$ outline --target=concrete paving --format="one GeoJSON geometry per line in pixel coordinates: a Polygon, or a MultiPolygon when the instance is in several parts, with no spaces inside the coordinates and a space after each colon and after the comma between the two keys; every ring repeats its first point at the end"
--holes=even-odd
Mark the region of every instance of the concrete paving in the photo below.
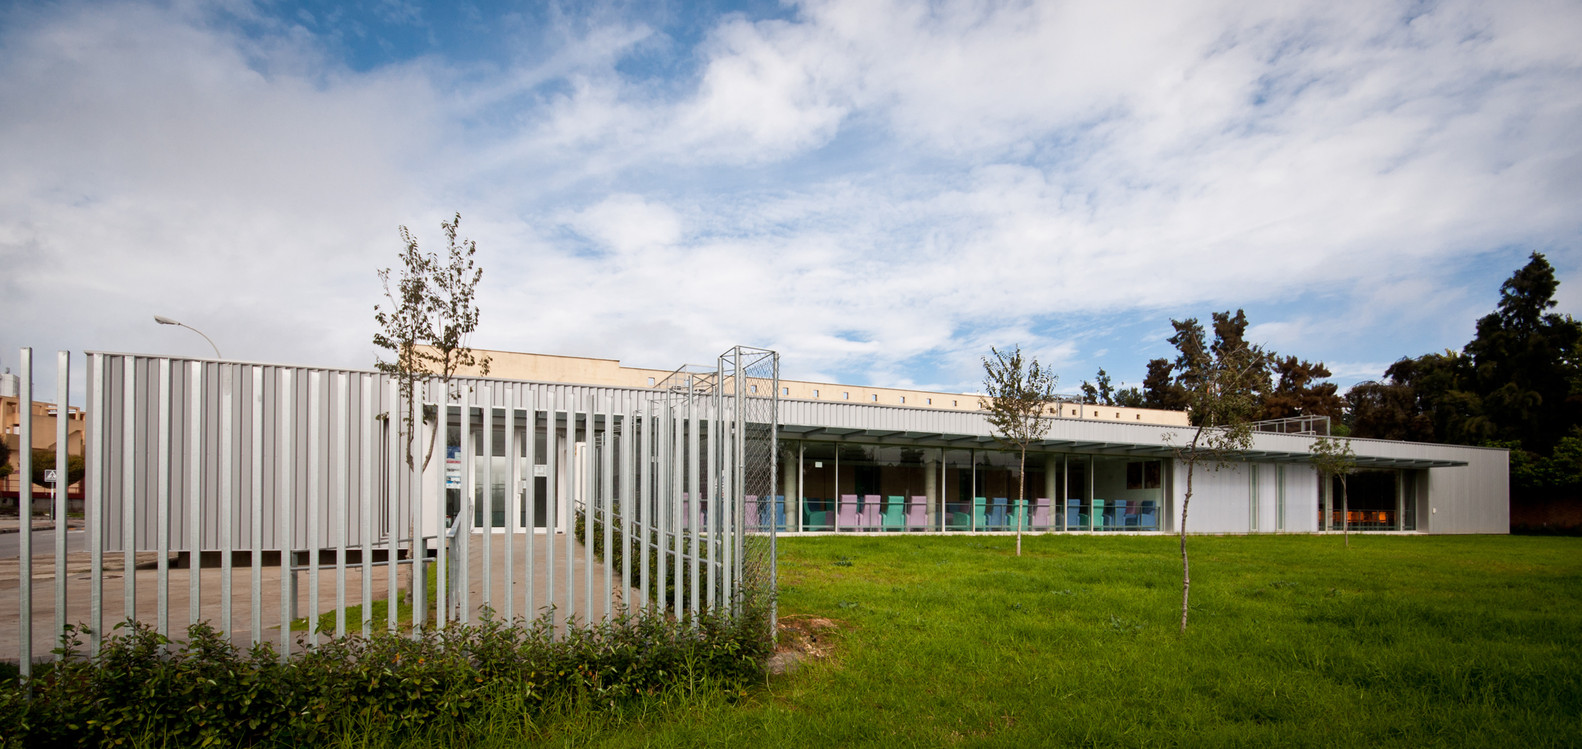
{"type": "MultiPolygon", "coordinates": [[[[483,534],[473,534],[467,545],[467,604],[474,620],[488,604],[502,617],[508,612],[518,618],[533,618],[549,610],[552,602],[557,631],[563,631],[570,611],[578,623],[589,620],[584,547],[575,541],[571,543],[572,570],[570,590],[567,586],[567,536],[534,534],[532,587],[528,586],[526,533],[513,535],[512,580],[508,589],[506,577],[505,534],[494,533],[486,559],[483,534]],[[492,561],[488,596],[484,586],[485,561],[492,561]],[[549,579],[551,545],[554,552],[554,580],[549,579]]],[[[56,574],[53,555],[34,551],[32,569],[32,654],[35,660],[46,659],[58,643],[54,627],[56,574]]],[[[14,553],[0,558],[0,660],[17,661],[20,650],[20,561],[14,553]]],[[[90,616],[91,557],[82,551],[67,555],[67,623],[87,623],[90,616]]],[[[157,625],[158,589],[157,553],[139,552],[132,575],[137,620],[157,625]]],[[[126,618],[126,572],[120,552],[104,555],[102,605],[106,630],[126,618]]],[[[245,649],[253,640],[250,565],[233,568],[231,597],[232,641],[245,649]]],[[[261,567],[261,602],[257,636],[280,647],[280,597],[281,575],[279,566],[261,567]]],[[[190,622],[189,569],[170,569],[168,575],[168,632],[180,640],[190,622]]],[[[200,586],[200,618],[218,626],[221,616],[221,568],[205,567],[198,571],[200,586]]],[[[317,595],[319,614],[334,613],[337,587],[335,566],[320,568],[317,595]]],[[[362,604],[362,567],[355,563],[347,565],[344,588],[347,606],[362,604]]],[[[593,619],[605,616],[604,566],[593,561],[593,619]]],[[[307,571],[297,571],[296,616],[306,616],[313,595],[307,571]]],[[[617,570],[608,595],[611,612],[617,612],[636,596],[621,585],[617,570]]],[[[389,567],[378,566],[371,568],[372,601],[385,600],[389,567]]],[[[398,590],[407,589],[410,565],[401,564],[397,580],[398,590]]],[[[347,628],[360,631],[360,620],[350,616],[347,628]]],[[[462,613],[459,603],[451,611],[452,619],[462,613]]],[[[306,633],[296,632],[289,638],[294,642],[306,633]]]]}

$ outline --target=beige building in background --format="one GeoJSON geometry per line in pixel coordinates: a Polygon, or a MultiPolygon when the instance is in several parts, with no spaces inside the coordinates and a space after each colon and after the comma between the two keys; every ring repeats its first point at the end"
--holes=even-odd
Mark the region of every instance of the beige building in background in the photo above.
{"type": "MultiPolygon", "coordinates": [[[[10,449],[10,464],[14,472],[0,481],[0,506],[14,510],[14,502],[20,493],[21,418],[19,398],[13,393],[0,395],[0,437],[10,449]]],[[[54,450],[56,446],[56,405],[51,403],[33,402],[31,411],[32,449],[54,450]]],[[[68,413],[68,429],[67,448],[70,455],[83,455],[85,424],[85,415],[81,408],[69,408],[68,413]]],[[[80,497],[82,489],[80,482],[69,487],[69,496],[80,497]]],[[[35,486],[35,493],[48,497],[48,490],[35,486]]]]}
{"type": "MultiPolygon", "coordinates": [[[[474,354],[490,357],[489,376],[502,379],[606,387],[648,388],[663,382],[673,371],[624,366],[620,360],[476,349],[474,354]]],[[[791,400],[846,403],[971,412],[981,411],[977,394],[852,385],[782,379],[780,398],[791,400]]],[[[1058,402],[1050,407],[1052,416],[1080,420],[1187,427],[1189,423],[1186,412],[1087,404],[1072,400],[1058,402]]],[[[458,373],[465,376],[477,376],[478,370],[473,368],[458,373]]]]}

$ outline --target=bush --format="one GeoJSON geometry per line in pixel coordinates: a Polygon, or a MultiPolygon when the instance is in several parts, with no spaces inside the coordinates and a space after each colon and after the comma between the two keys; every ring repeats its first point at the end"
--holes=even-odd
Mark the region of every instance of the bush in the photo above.
{"type": "Polygon", "coordinates": [[[769,646],[762,623],[708,614],[683,622],[648,616],[571,630],[557,640],[547,617],[533,622],[502,622],[486,612],[483,621],[410,636],[389,633],[334,639],[284,663],[267,642],[242,653],[206,623],[191,626],[186,643],[175,643],[137,622],[123,623],[92,660],[73,656],[81,638],[70,629],[54,663],[42,665],[27,682],[13,676],[0,683],[0,746],[113,746],[137,742],[179,746],[289,746],[322,744],[349,730],[376,731],[389,738],[444,735],[467,741],[474,712],[503,700],[531,715],[549,703],[573,701],[613,707],[671,690],[718,690],[734,696],[759,679],[769,646]]]}

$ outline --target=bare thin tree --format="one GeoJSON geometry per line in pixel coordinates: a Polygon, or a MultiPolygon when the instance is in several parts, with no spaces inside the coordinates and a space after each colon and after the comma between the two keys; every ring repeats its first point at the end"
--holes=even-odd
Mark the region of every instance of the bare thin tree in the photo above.
{"type": "Polygon", "coordinates": [[[1175,363],[1194,427],[1186,444],[1175,444],[1175,433],[1166,433],[1165,440],[1172,443],[1176,459],[1186,466],[1186,483],[1178,527],[1183,574],[1180,632],[1184,634],[1188,623],[1191,581],[1187,539],[1188,510],[1194,491],[1194,478],[1199,464],[1215,471],[1228,465],[1251,445],[1253,419],[1258,407],[1256,387],[1264,371],[1264,354],[1261,349],[1238,342],[1216,341],[1212,347],[1205,345],[1202,327],[1194,319],[1176,324],[1177,336],[1174,340],[1182,354],[1175,363]]]}
{"type": "Polygon", "coordinates": [[[1347,493],[1347,477],[1357,470],[1357,463],[1349,440],[1325,436],[1317,438],[1310,447],[1310,462],[1327,481],[1332,477],[1340,477],[1342,489],[1342,501],[1343,535],[1345,539],[1345,546],[1349,549],[1349,503],[1347,493]]]}
{"type": "MultiPolygon", "coordinates": [[[[1008,353],[991,348],[992,357],[983,357],[985,398],[980,398],[980,407],[987,411],[994,438],[1008,450],[1018,451],[1020,455],[1017,502],[1019,507],[1025,503],[1025,467],[1027,450],[1033,443],[1043,439],[1051,426],[1045,410],[1054,399],[1058,376],[1040,365],[1035,357],[1025,360],[1018,344],[1008,353]]],[[[1022,517],[1017,517],[1016,549],[1019,557],[1022,549],[1022,517]]]]}
{"type": "MultiPolygon", "coordinates": [[[[481,374],[488,375],[490,358],[476,356],[467,343],[479,322],[479,310],[473,300],[483,271],[475,265],[476,243],[458,236],[460,216],[457,212],[451,221],[441,223],[449,244],[445,258],[421,251],[416,239],[404,225],[398,228],[404,244],[399,275],[392,289],[392,268],[378,271],[388,303],[375,306],[375,319],[379,326],[372,343],[393,355],[390,362],[379,356],[376,368],[396,378],[403,401],[412,404],[417,384],[439,380],[449,397],[459,397],[452,380],[462,368],[477,367],[481,374]]],[[[420,427],[409,408],[402,413],[402,431],[409,468],[414,468],[411,447],[420,427]]],[[[435,427],[431,432],[420,470],[426,470],[432,458],[436,436],[443,429],[444,415],[435,410],[435,427]]],[[[429,419],[428,409],[423,409],[423,420],[429,419]]]]}

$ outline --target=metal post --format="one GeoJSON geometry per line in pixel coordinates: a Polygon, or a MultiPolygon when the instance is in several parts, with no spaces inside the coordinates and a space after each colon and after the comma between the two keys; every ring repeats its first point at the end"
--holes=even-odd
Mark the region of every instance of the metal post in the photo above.
{"type": "Polygon", "coordinates": [[[636,468],[636,501],[634,510],[640,513],[638,526],[641,537],[638,544],[641,610],[647,613],[651,608],[650,593],[651,578],[649,558],[652,520],[650,496],[652,492],[652,403],[646,400],[641,404],[642,422],[638,427],[641,432],[635,437],[640,439],[636,468]]]}
{"type": "Polygon", "coordinates": [[[122,457],[123,461],[122,508],[123,599],[124,619],[136,619],[135,570],[135,556],[136,550],[135,531],[136,423],[135,357],[127,356],[123,363],[123,431],[122,457]]]}
{"type": "Polygon", "coordinates": [[[524,436],[524,462],[527,467],[527,476],[525,482],[525,553],[526,561],[524,573],[524,615],[531,620],[537,619],[538,610],[535,605],[534,586],[536,559],[535,541],[537,524],[536,507],[536,465],[537,401],[536,392],[529,389],[525,403],[524,436]]]}
{"type": "Polygon", "coordinates": [[[338,407],[330,409],[329,417],[334,421],[334,455],[336,462],[334,493],[331,501],[330,514],[333,525],[333,540],[335,548],[335,590],[336,594],[335,615],[335,637],[344,637],[346,633],[346,576],[347,528],[350,501],[349,434],[349,424],[352,412],[349,394],[349,373],[341,372],[335,375],[335,398],[338,407]]]}
{"type": "MultiPolygon", "coordinates": [[[[97,656],[102,640],[103,606],[102,595],[103,573],[103,545],[105,518],[106,479],[105,466],[108,462],[109,438],[105,430],[106,389],[109,372],[109,359],[101,354],[92,354],[90,358],[88,373],[90,377],[89,389],[90,431],[85,437],[85,447],[91,443],[94,447],[93,453],[84,456],[90,469],[85,499],[85,518],[90,556],[90,611],[88,623],[90,628],[90,656],[97,656]]],[[[165,410],[167,422],[169,409],[167,404],[165,410]]],[[[168,383],[168,361],[166,361],[166,371],[168,383]]]]}
{"type": "Polygon", "coordinates": [[[19,672],[24,679],[31,676],[32,650],[32,512],[32,490],[31,486],[33,429],[32,420],[33,394],[33,381],[32,348],[20,348],[19,426],[20,434],[18,522],[19,530],[19,672]]]}
{"type": "Polygon", "coordinates": [[[233,475],[234,419],[234,365],[219,364],[221,405],[220,424],[221,433],[220,448],[220,478],[218,532],[221,558],[220,599],[220,630],[227,638],[232,634],[232,562],[231,555],[233,550],[232,527],[232,506],[234,502],[233,475]]]}
{"type": "Polygon", "coordinates": [[[250,511],[251,548],[250,565],[250,640],[252,645],[258,645],[263,639],[262,616],[262,568],[264,515],[263,511],[264,429],[264,367],[254,365],[251,369],[251,418],[250,511]]]}
{"type": "Polygon", "coordinates": [[[69,387],[70,355],[68,351],[59,351],[57,358],[56,480],[55,484],[54,569],[55,586],[54,627],[54,637],[57,642],[65,632],[67,596],[66,528],[68,524],[67,509],[70,483],[68,447],[69,387]]]}
{"type": "Polygon", "coordinates": [[[551,634],[561,614],[555,607],[556,595],[556,583],[555,546],[560,510],[557,468],[559,419],[558,398],[551,397],[546,405],[547,438],[545,455],[546,469],[546,504],[545,601],[549,609],[551,634]]]}
{"type": "Polygon", "coordinates": [[[593,573],[594,559],[594,532],[597,485],[596,478],[596,463],[594,456],[596,444],[594,401],[590,394],[585,400],[585,446],[580,474],[582,478],[584,514],[584,556],[583,565],[584,579],[583,618],[585,623],[592,624],[595,598],[593,573]]]}
{"type": "Polygon", "coordinates": [[[280,656],[282,664],[289,658],[291,647],[291,625],[295,618],[296,608],[293,535],[294,527],[293,515],[296,499],[295,448],[295,426],[296,392],[294,370],[286,368],[279,372],[279,404],[280,419],[278,428],[280,447],[279,473],[277,477],[278,516],[277,545],[280,551],[280,616],[282,620],[279,630],[280,656]]]}
{"type": "Polygon", "coordinates": [[[158,596],[155,631],[163,637],[171,636],[171,431],[172,427],[171,398],[171,359],[160,358],[160,446],[158,456],[158,477],[155,515],[159,526],[152,531],[155,536],[155,566],[157,573],[158,596]]]}
{"type": "Polygon", "coordinates": [[[398,629],[399,574],[399,518],[403,488],[409,485],[402,479],[409,474],[401,468],[403,452],[400,437],[400,421],[401,407],[398,381],[381,377],[379,381],[389,390],[385,415],[386,455],[387,461],[385,502],[386,508],[386,561],[387,569],[386,598],[387,603],[386,626],[388,632],[394,632],[398,629]]]}
{"type": "Polygon", "coordinates": [[[312,646],[317,644],[319,616],[319,574],[321,539],[320,534],[322,459],[323,444],[322,375],[317,370],[309,373],[308,413],[307,421],[308,438],[307,545],[309,583],[307,625],[309,635],[307,640],[312,646]]]}
{"type": "Polygon", "coordinates": [[[614,564],[613,553],[613,489],[614,414],[612,399],[607,394],[604,405],[604,424],[602,446],[599,454],[601,463],[600,502],[603,536],[602,541],[604,553],[603,565],[604,603],[603,617],[606,622],[610,621],[613,605],[613,590],[612,569],[614,564]]]}
{"type": "MultiPolygon", "coordinates": [[[[361,504],[360,518],[361,604],[361,633],[364,638],[371,636],[373,607],[372,579],[373,575],[373,467],[376,457],[376,444],[372,433],[374,425],[374,379],[369,375],[362,375],[359,381],[362,398],[362,408],[360,414],[359,434],[361,439],[359,454],[362,465],[360,486],[361,504]]],[[[396,569],[393,557],[387,567],[392,577],[396,569]]],[[[394,608],[395,602],[392,596],[388,608],[394,608]]]]}
{"type": "Polygon", "coordinates": [[[504,542],[504,588],[505,592],[504,609],[504,620],[510,623],[514,618],[514,569],[515,565],[514,550],[514,539],[516,524],[518,519],[519,465],[516,454],[515,427],[515,386],[506,386],[504,393],[504,451],[506,462],[505,492],[503,497],[505,501],[504,542]]]}
{"type": "Polygon", "coordinates": [[[621,586],[624,614],[628,615],[632,613],[631,601],[632,527],[637,504],[635,489],[635,420],[629,406],[623,414],[623,422],[620,436],[621,446],[620,510],[622,554],[621,586]]]}
{"type": "MultiPolygon", "coordinates": [[[[492,607],[492,550],[494,497],[492,480],[493,436],[493,394],[491,388],[483,387],[481,402],[482,425],[479,436],[483,466],[482,500],[483,552],[482,583],[482,600],[485,607],[492,607]]],[[[465,615],[465,621],[471,622],[472,616],[470,606],[465,615]]]]}
{"type": "Polygon", "coordinates": [[[777,541],[781,498],[777,499],[774,492],[780,485],[778,470],[778,408],[780,393],[778,374],[778,353],[769,352],[772,381],[771,387],[770,412],[767,427],[770,437],[770,464],[769,479],[771,502],[769,522],[770,527],[769,594],[770,619],[769,624],[771,639],[777,643],[777,573],[777,541]]]}

